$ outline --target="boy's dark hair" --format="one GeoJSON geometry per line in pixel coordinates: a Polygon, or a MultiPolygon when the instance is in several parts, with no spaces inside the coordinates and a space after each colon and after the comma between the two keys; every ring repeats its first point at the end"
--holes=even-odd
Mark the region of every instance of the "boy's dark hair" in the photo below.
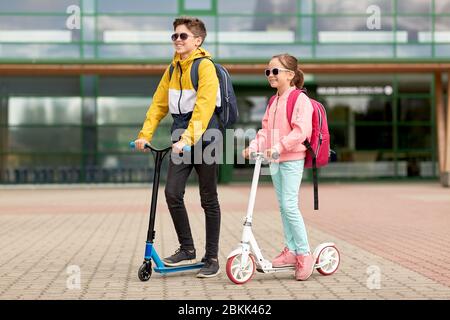
{"type": "Polygon", "coordinates": [[[176,18],[173,23],[174,30],[180,25],[184,25],[192,32],[194,36],[203,38],[202,39],[202,41],[200,45],[202,45],[207,35],[205,24],[199,19],[194,17],[182,16],[183,17],[176,18]]]}

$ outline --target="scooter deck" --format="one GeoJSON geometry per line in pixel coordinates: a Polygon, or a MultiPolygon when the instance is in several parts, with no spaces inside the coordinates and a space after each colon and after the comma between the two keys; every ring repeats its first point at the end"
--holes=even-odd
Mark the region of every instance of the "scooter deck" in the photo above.
{"type": "Polygon", "coordinates": [[[200,269],[205,264],[202,262],[198,262],[198,263],[186,265],[170,267],[166,266],[160,267],[154,267],[154,271],[163,274],[175,272],[187,271],[196,269],[200,269]]]}
{"type": "Polygon", "coordinates": [[[283,272],[291,271],[295,270],[295,267],[291,266],[292,267],[285,267],[271,268],[263,269],[258,267],[256,270],[257,271],[261,273],[266,273],[283,272]]]}

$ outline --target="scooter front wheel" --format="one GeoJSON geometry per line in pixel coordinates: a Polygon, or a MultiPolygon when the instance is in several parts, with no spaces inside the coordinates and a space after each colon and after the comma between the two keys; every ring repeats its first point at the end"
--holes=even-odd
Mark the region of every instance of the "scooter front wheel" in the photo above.
{"type": "Polygon", "coordinates": [[[316,260],[316,264],[320,266],[317,269],[318,272],[325,276],[330,275],[336,272],[340,263],[340,256],[339,252],[335,246],[325,246],[319,253],[316,260]]]}
{"type": "Polygon", "coordinates": [[[150,278],[152,274],[152,268],[151,261],[145,261],[141,266],[138,271],[138,276],[141,281],[148,281],[150,278]]]}
{"type": "Polygon", "coordinates": [[[256,264],[253,256],[250,254],[245,266],[241,269],[242,254],[238,254],[228,258],[226,266],[226,272],[229,279],[236,284],[243,284],[247,282],[251,279],[255,272],[256,268],[256,264]]]}

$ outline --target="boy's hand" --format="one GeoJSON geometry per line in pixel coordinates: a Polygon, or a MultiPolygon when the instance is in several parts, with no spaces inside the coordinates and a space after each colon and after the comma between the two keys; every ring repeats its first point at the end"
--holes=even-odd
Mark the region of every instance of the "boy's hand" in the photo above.
{"type": "Polygon", "coordinates": [[[176,154],[184,153],[183,152],[183,147],[187,145],[186,144],[184,141],[181,140],[176,143],[172,145],[172,152],[176,154]]]}
{"type": "Polygon", "coordinates": [[[146,140],[141,138],[142,139],[138,139],[134,141],[135,145],[135,149],[138,150],[143,150],[147,152],[150,150],[146,149],[145,148],[145,144],[149,143],[150,142],[146,140]]]}

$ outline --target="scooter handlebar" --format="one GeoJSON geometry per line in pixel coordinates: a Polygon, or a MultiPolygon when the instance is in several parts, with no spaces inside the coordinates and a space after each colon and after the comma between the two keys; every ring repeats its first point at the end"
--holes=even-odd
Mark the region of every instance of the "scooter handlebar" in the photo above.
{"type": "MultiPolygon", "coordinates": [[[[191,150],[191,146],[187,145],[183,147],[183,151],[188,152],[192,151],[191,150]]],[[[136,147],[136,145],[134,141],[131,141],[129,144],[129,145],[131,149],[135,149],[136,147]]],[[[144,148],[149,149],[153,149],[149,143],[146,143],[144,147],[144,148]]]]}
{"type": "Polygon", "coordinates": [[[265,153],[261,152],[251,152],[250,154],[250,158],[253,159],[254,159],[258,156],[259,156],[265,159],[270,160],[277,160],[279,157],[279,153],[277,152],[273,152],[271,158],[269,158],[265,157],[265,153]]]}

